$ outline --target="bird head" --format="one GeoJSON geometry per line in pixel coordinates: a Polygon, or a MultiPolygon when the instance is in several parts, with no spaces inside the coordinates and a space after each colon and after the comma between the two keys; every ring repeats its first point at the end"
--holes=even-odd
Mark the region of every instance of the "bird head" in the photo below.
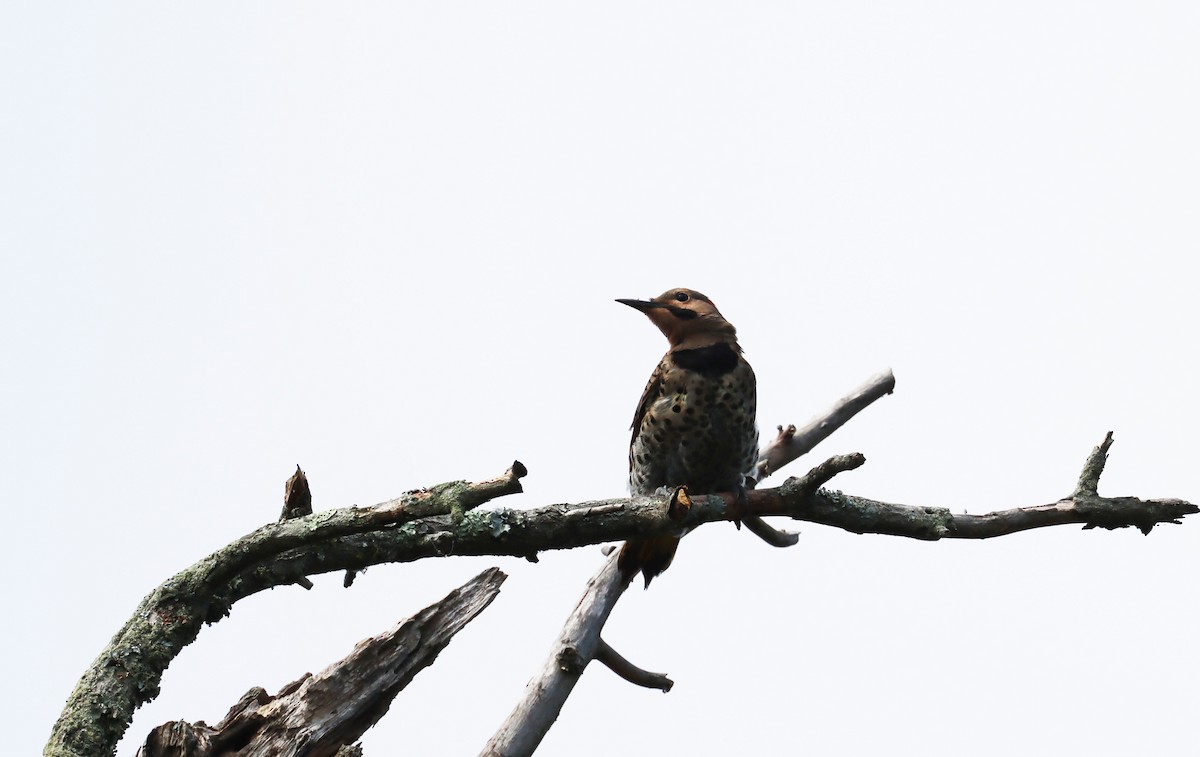
{"type": "Polygon", "coordinates": [[[643,312],[658,327],[667,338],[673,350],[685,350],[707,347],[724,341],[736,346],[736,330],[720,313],[710,299],[701,293],[685,288],[674,288],[650,300],[622,299],[615,300],[643,312]]]}

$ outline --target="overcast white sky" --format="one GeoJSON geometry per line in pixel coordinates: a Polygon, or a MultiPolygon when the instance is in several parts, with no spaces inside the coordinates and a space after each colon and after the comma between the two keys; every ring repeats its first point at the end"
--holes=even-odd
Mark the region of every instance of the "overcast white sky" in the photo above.
{"type": "MultiPolygon", "coordinates": [[[[7,3],[0,12],[0,414],[0,496],[5,508],[5,741],[13,755],[36,753],[76,679],[147,592],[174,572],[278,515],[284,479],[301,463],[321,509],[378,502],[420,485],[497,475],[516,457],[531,469],[515,508],[623,494],[629,423],[639,392],[666,344],[644,318],[613,301],[686,285],[709,294],[737,327],[759,378],[760,426],[803,421],[880,369],[894,368],[898,389],[817,449],[820,455],[861,450],[869,462],[836,485],[863,496],[977,512],[1052,501],[1070,492],[1086,455],[1110,428],[1117,435],[1102,492],[1198,499],[1195,262],[1200,246],[1200,5],[1193,3],[356,3],[7,3]]],[[[1192,755],[1197,740],[1200,520],[1141,534],[1058,528],[977,543],[921,543],[805,525],[799,547],[777,551],[723,524],[688,537],[671,572],[618,604],[605,637],[628,658],[677,680],[670,695],[630,687],[601,667],[588,671],[539,754],[1192,755]]],[[[498,600],[407,690],[365,742],[367,755],[474,755],[510,709],[602,556],[590,547],[525,563],[507,559],[450,559],[372,569],[347,592],[338,575],[245,600],[177,659],[118,751],[129,756],[150,728],[171,719],[216,721],[249,686],[276,688],[331,661],[495,563],[511,574],[498,600]]]]}

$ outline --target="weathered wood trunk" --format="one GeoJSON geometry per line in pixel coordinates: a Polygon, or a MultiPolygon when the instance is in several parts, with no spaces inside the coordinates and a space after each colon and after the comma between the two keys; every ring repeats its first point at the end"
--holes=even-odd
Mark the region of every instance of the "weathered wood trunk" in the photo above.
{"type": "Polygon", "coordinates": [[[352,745],[387,712],[394,697],[424,668],[431,664],[454,635],[491,603],[506,575],[492,567],[439,601],[384,633],[360,642],[351,654],[315,675],[307,674],[272,696],[258,686],[248,691],[215,727],[179,721],[156,727],[136,754],[140,757],[335,757],[344,746],[352,745]]]}

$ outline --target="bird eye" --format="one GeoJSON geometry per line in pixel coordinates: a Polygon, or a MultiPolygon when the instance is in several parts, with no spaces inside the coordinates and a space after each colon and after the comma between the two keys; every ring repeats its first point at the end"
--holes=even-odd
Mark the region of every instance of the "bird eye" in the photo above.
{"type": "Polygon", "coordinates": [[[689,299],[689,295],[685,292],[677,292],[674,296],[675,300],[679,302],[687,302],[689,299]]]}

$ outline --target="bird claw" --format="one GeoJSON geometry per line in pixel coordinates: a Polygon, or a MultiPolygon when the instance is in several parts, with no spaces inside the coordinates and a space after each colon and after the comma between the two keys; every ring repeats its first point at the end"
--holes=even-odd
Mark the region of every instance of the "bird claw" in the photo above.
{"type": "Polygon", "coordinates": [[[681,520],[687,515],[693,503],[687,492],[688,488],[685,484],[678,487],[672,492],[668,507],[668,516],[673,520],[681,520]]]}

